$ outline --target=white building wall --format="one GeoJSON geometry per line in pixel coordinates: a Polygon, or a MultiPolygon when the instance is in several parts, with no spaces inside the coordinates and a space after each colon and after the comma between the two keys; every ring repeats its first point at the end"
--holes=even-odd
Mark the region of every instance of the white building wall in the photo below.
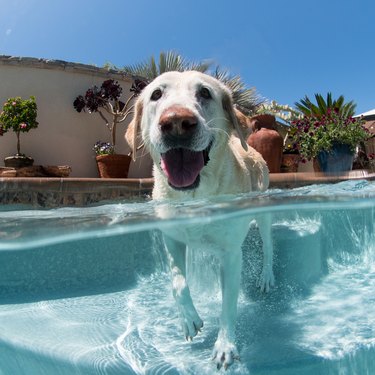
{"type": "MultiPolygon", "coordinates": [[[[78,113],[73,106],[74,99],[79,95],[84,95],[87,89],[93,85],[100,86],[105,79],[113,78],[118,81],[123,89],[123,97],[129,96],[132,79],[117,72],[86,65],[29,58],[13,58],[5,56],[0,56],[0,110],[6,100],[10,97],[20,96],[25,99],[35,95],[38,108],[38,128],[21,134],[21,152],[34,159],[34,165],[69,165],[72,169],[71,177],[98,177],[94,153],[92,149],[97,140],[110,141],[110,134],[103,121],[98,114],[78,113]]],[[[3,159],[16,153],[16,134],[10,131],[0,137],[0,165],[3,165],[3,159]]],[[[128,177],[151,177],[151,162],[147,157],[138,159],[136,165],[132,165],[128,177]]],[[[117,133],[116,152],[127,154],[130,150],[123,137],[127,123],[123,123],[119,125],[117,133]]]]}

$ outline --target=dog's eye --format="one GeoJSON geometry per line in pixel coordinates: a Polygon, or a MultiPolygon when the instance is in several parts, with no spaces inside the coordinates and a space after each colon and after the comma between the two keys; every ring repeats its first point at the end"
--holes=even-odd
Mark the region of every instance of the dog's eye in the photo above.
{"type": "Polygon", "coordinates": [[[160,89],[156,89],[155,92],[154,90],[151,96],[151,100],[153,101],[156,101],[160,99],[162,95],[162,91],[160,89]]]}
{"type": "Polygon", "coordinates": [[[211,99],[212,97],[210,91],[206,87],[202,87],[199,92],[199,95],[204,99],[211,99]]]}

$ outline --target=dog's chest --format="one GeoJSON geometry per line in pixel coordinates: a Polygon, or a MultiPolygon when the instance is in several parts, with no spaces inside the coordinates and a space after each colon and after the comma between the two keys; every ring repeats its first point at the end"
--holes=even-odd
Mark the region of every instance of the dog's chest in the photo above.
{"type": "Polygon", "coordinates": [[[216,252],[220,251],[222,241],[218,240],[219,236],[223,241],[223,234],[222,230],[223,225],[219,223],[211,223],[209,224],[185,224],[165,229],[162,229],[163,233],[177,241],[185,243],[188,247],[193,248],[203,248],[206,250],[216,252]]]}
{"type": "Polygon", "coordinates": [[[248,219],[244,220],[241,220],[241,223],[233,223],[233,225],[228,225],[228,222],[223,220],[214,221],[207,224],[193,224],[181,225],[161,230],[167,235],[178,241],[186,244],[190,249],[200,249],[217,254],[217,255],[232,249],[235,246],[241,245],[248,231],[248,219]]]}

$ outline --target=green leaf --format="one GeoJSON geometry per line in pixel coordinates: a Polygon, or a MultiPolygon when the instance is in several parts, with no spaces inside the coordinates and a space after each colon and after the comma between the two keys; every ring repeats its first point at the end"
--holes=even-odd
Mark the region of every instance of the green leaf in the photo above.
{"type": "Polygon", "coordinates": [[[327,107],[329,107],[328,103],[329,99],[328,96],[330,95],[327,95],[327,104],[326,102],[323,97],[323,96],[319,94],[315,94],[316,101],[318,105],[318,113],[319,115],[323,115],[323,114],[327,113],[327,107]]]}

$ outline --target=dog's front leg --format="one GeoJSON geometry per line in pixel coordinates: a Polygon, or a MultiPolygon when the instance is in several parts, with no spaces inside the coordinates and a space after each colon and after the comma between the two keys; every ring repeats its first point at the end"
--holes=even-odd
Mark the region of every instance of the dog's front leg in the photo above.
{"type": "Polygon", "coordinates": [[[237,248],[225,253],[221,260],[220,277],[221,275],[222,305],[222,310],[219,334],[214,347],[213,355],[213,359],[216,363],[218,369],[223,366],[225,369],[232,364],[235,359],[239,359],[238,352],[235,343],[235,329],[237,310],[237,302],[239,293],[241,273],[242,257],[241,249],[237,248]]]}
{"type": "Polygon", "coordinates": [[[256,219],[262,240],[263,246],[263,266],[262,273],[258,282],[258,287],[260,287],[261,291],[266,291],[267,293],[270,289],[270,287],[274,285],[273,262],[273,251],[272,226],[272,218],[271,214],[267,213],[260,216],[256,219]]]}
{"type": "Polygon", "coordinates": [[[203,322],[200,318],[194,306],[186,279],[186,245],[167,236],[164,236],[166,246],[169,258],[169,261],[171,272],[173,295],[178,306],[181,316],[183,330],[186,340],[192,340],[192,338],[196,336],[203,326],[203,322]]]}

